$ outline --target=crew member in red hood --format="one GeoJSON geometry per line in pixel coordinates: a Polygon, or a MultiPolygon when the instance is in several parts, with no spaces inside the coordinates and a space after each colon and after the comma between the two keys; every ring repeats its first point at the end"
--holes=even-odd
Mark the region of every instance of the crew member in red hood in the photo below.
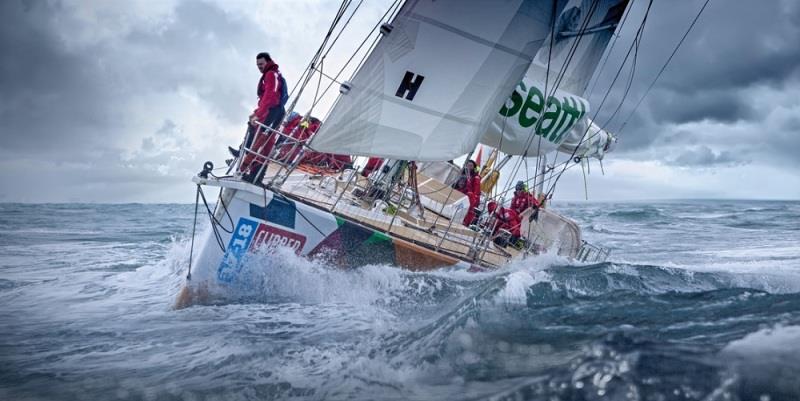
{"type": "Polygon", "coordinates": [[[490,201],[487,205],[487,209],[490,214],[493,214],[496,219],[495,224],[493,228],[494,242],[501,246],[505,246],[511,244],[515,244],[521,236],[520,227],[521,229],[521,222],[518,214],[513,209],[500,206],[494,201],[490,201]],[[511,234],[511,238],[504,238],[498,235],[500,230],[506,230],[511,234]]]}
{"type": "Polygon", "coordinates": [[[511,209],[515,211],[516,213],[521,215],[525,210],[531,207],[535,209],[540,207],[540,204],[536,197],[528,191],[524,182],[519,180],[516,184],[513,198],[511,204],[511,209]]]}
{"type": "MultiPolygon", "coordinates": [[[[283,133],[288,137],[295,139],[297,142],[293,141],[284,141],[280,148],[278,159],[288,163],[292,162],[299,154],[302,148],[298,143],[306,144],[320,127],[321,121],[314,117],[310,117],[306,120],[302,116],[298,115],[288,121],[283,128],[283,133]]],[[[307,152],[311,152],[309,149],[307,152]]]]}
{"type": "Polygon", "coordinates": [[[480,187],[480,176],[478,175],[476,162],[472,160],[467,160],[463,169],[462,170],[462,174],[457,182],[453,184],[453,188],[460,191],[468,197],[469,203],[469,207],[462,223],[466,226],[470,226],[474,221],[476,217],[475,212],[475,208],[479,205],[480,201],[481,188],[480,187]]]}
{"type": "Polygon", "coordinates": [[[257,87],[257,95],[259,99],[257,107],[249,117],[251,125],[255,125],[253,121],[259,121],[266,125],[276,129],[282,118],[285,112],[281,103],[282,79],[278,65],[273,61],[267,52],[257,54],[257,67],[262,74],[257,87]]]}
{"type": "MultiPolygon", "coordinates": [[[[259,99],[257,107],[249,117],[250,126],[245,142],[245,147],[264,156],[269,156],[278,137],[271,132],[263,132],[256,123],[257,121],[273,129],[277,129],[285,113],[284,107],[287,90],[285,81],[281,75],[277,64],[273,61],[268,53],[264,52],[257,55],[257,67],[262,74],[257,87],[257,95],[259,99]]],[[[259,158],[257,162],[253,164],[254,154],[249,152],[244,157],[240,169],[243,173],[248,173],[246,177],[248,181],[254,182],[258,180],[255,175],[261,170],[263,159],[259,158]]],[[[231,148],[231,153],[238,157],[238,151],[231,148]]]]}

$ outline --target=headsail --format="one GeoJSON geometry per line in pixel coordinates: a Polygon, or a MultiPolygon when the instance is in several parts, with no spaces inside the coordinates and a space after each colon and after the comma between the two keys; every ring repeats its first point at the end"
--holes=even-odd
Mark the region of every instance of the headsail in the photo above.
{"type": "Polygon", "coordinates": [[[582,98],[589,82],[626,8],[628,0],[560,0],[558,4],[553,35],[548,36],[545,44],[538,52],[523,81],[519,83],[488,129],[481,142],[498,148],[506,154],[534,156],[554,150],[565,140],[574,126],[583,123],[585,129],[590,108],[588,101],[582,98]],[[552,92],[557,83],[557,91],[552,92]]]}
{"type": "Polygon", "coordinates": [[[402,7],[385,37],[381,40],[339,98],[321,129],[309,146],[316,150],[326,152],[422,161],[448,160],[467,153],[474,148],[512,89],[519,82],[550,31],[552,1],[497,0],[468,1],[454,0],[409,0],[402,7]]]}
{"type": "Polygon", "coordinates": [[[616,144],[616,137],[610,133],[604,130],[588,117],[574,126],[560,145],[558,150],[581,158],[591,157],[599,159],[603,159],[606,153],[612,150],[616,144]]]}

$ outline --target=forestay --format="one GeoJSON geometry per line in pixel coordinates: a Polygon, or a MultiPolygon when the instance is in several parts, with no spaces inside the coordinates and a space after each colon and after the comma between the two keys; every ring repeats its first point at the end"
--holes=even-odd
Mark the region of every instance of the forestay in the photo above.
{"type": "Polygon", "coordinates": [[[522,78],[536,53],[548,34],[553,1],[494,0],[472,1],[450,0],[410,0],[405,3],[392,23],[390,32],[383,37],[349,84],[342,92],[327,119],[310,145],[313,149],[324,152],[420,161],[438,161],[451,159],[472,151],[512,89],[522,78]]]}

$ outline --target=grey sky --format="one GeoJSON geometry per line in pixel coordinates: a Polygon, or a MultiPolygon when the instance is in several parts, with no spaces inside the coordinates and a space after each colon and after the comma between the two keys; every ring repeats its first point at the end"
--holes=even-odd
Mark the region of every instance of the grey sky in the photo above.
{"type": "MultiPolygon", "coordinates": [[[[225,146],[239,143],[245,121],[255,102],[256,69],[253,55],[266,50],[274,56],[290,84],[295,82],[319,43],[339,2],[295,1],[38,1],[7,0],[0,3],[0,144],[0,201],[192,202],[194,193],[190,179],[207,159],[219,164],[225,159],[225,146]]],[[[620,146],[604,160],[605,176],[594,161],[589,178],[589,199],[622,199],[716,197],[800,198],[800,45],[800,4],[795,1],[712,1],[679,53],[620,135],[620,146]]],[[[655,1],[639,49],[633,86],[618,115],[607,120],[619,102],[629,70],[625,69],[597,119],[615,133],[700,8],[702,1],[655,1]]],[[[632,38],[647,1],[635,0],[630,18],[590,99],[595,106],[600,102],[632,38]]],[[[354,30],[341,38],[342,58],[330,57],[331,67],[340,64],[390,2],[366,0],[353,22],[354,30]]],[[[583,199],[584,193],[580,167],[567,172],[555,195],[563,199],[583,199]]]]}

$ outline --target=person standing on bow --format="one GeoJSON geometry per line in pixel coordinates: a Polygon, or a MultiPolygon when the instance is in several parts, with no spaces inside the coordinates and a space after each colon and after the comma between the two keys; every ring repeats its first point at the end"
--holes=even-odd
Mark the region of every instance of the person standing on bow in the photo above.
{"type": "Polygon", "coordinates": [[[466,226],[471,225],[475,219],[475,208],[479,205],[481,192],[480,185],[480,177],[478,173],[476,163],[472,160],[467,160],[460,176],[457,182],[453,184],[453,188],[461,192],[467,196],[469,201],[469,208],[464,218],[463,223],[466,226]]]}
{"type": "MultiPolygon", "coordinates": [[[[257,107],[249,117],[249,127],[244,143],[244,147],[265,156],[271,152],[277,138],[272,132],[262,132],[256,121],[272,129],[278,128],[285,114],[284,106],[288,98],[288,90],[285,80],[280,73],[279,67],[265,51],[256,55],[256,65],[262,74],[257,87],[258,102],[257,107]]],[[[255,155],[249,152],[245,156],[240,168],[242,172],[250,171],[251,178],[261,167],[262,160],[251,166],[255,155]]],[[[228,148],[235,157],[239,157],[239,150],[228,148]]]]}

